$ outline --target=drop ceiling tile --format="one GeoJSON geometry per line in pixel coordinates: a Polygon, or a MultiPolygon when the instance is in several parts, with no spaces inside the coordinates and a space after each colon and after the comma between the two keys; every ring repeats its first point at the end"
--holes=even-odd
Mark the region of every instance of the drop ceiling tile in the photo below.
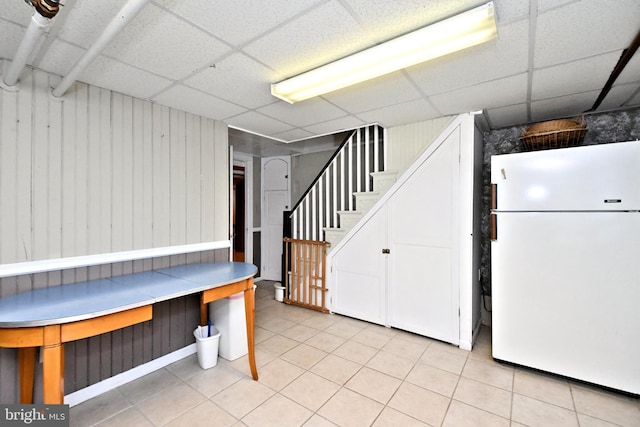
{"type": "Polygon", "coordinates": [[[515,76],[508,77],[463,88],[437,95],[431,96],[430,99],[438,110],[444,115],[457,114],[484,109],[489,109],[501,107],[507,105],[519,104],[527,101],[527,74],[523,73],[515,76]]]}
{"type": "Polygon", "coordinates": [[[216,58],[229,51],[229,47],[202,31],[166,12],[150,3],[135,18],[113,41],[102,54],[146,70],[153,71],[158,74],[171,79],[181,79],[212,62],[216,58]]]}
{"type": "Polygon", "coordinates": [[[142,70],[127,65],[104,56],[98,56],[79,77],[78,80],[128,95],[142,99],[148,99],[170,85],[172,81],[163,78],[142,70]],[[125,80],[120,77],[124,75],[128,76],[125,80]]]}
{"type": "Polygon", "coordinates": [[[516,125],[528,122],[527,103],[520,104],[486,110],[492,129],[516,125]]]}
{"type": "Polygon", "coordinates": [[[82,56],[86,50],[58,39],[56,39],[50,46],[45,55],[40,62],[39,68],[51,73],[64,76],[82,56]]]}
{"type": "MultiPolygon", "coordinates": [[[[426,26],[474,8],[482,4],[475,0],[433,0],[429,1],[419,0],[405,0],[400,2],[396,0],[346,0],[349,5],[367,28],[379,41],[384,41],[426,26]]],[[[510,0],[494,2],[496,11],[497,22],[509,22],[527,16],[529,12],[529,0],[510,0]]]]}
{"type": "Polygon", "coordinates": [[[571,3],[577,1],[575,0],[537,0],[537,7],[538,13],[541,13],[550,9],[552,9],[563,5],[567,3],[571,3]]]}
{"type": "Polygon", "coordinates": [[[21,41],[24,36],[26,29],[21,26],[20,25],[5,21],[0,21],[0,40],[3,40],[0,44],[0,57],[10,59],[14,57],[17,51],[21,41]]]}
{"type": "Polygon", "coordinates": [[[246,110],[243,108],[207,94],[182,85],[177,85],[152,98],[154,102],[175,108],[198,115],[217,120],[222,120],[235,115],[240,114],[246,110]]]}
{"type": "Polygon", "coordinates": [[[632,84],[616,85],[611,89],[600,105],[597,110],[600,111],[612,110],[627,106],[634,105],[629,102],[640,87],[640,84],[636,83],[630,83],[632,84]]]}
{"type": "Polygon", "coordinates": [[[494,0],[496,11],[496,17],[498,25],[529,17],[530,9],[530,0],[520,0],[496,1],[494,0]]]}
{"type": "MultiPolygon", "coordinates": [[[[171,81],[104,56],[98,56],[80,75],[77,80],[90,84],[142,99],[146,99],[170,85],[171,81]],[[123,80],[123,75],[128,77],[123,80]]],[[[65,76],[86,50],[56,39],[51,45],[40,64],[39,68],[56,75],[65,76]]]]}
{"type": "Polygon", "coordinates": [[[419,98],[420,94],[407,78],[400,72],[397,72],[384,76],[365,82],[331,93],[324,95],[323,97],[336,105],[352,113],[356,113],[389,106],[419,98]]]}
{"type": "MultiPolygon", "coordinates": [[[[24,1],[12,1],[8,2],[3,2],[0,11],[0,21],[4,19],[8,21],[22,26],[26,29],[30,22],[30,18],[33,14],[34,8],[32,7],[24,1]]],[[[0,23],[0,28],[4,27],[4,23],[0,23]]]]}
{"type": "Polygon", "coordinates": [[[319,135],[336,133],[345,130],[357,128],[366,125],[366,123],[359,119],[351,115],[349,115],[344,117],[305,127],[305,129],[309,131],[314,135],[319,135]]]}
{"type": "Polygon", "coordinates": [[[336,0],[332,0],[286,24],[243,48],[246,52],[275,70],[285,78],[319,66],[361,50],[372,45],[372,39],[364,34],[360,26],[348,12],[336,0]]]}
{"type": "Polygon", "coordinates": [[[620,56],[622,51],[613,52],[542,69],[538,69],[533,71],[531,99],[538,100],[601,89],[606,83],[620,56]]]}
{"type": "Polygon", "coordinates": [[[584,93],[531,102],[531,115],[532,121],[539,121],[569,117],[578,117],[581,113],[590,109],[599,95],[599,91],[593,91],[584,93]]]}
{"type": "Polygon", "coordinates": [[[289,104],[283,101],[279,101],[256,110],[261,113],[274,118],[278,118],[296,127],[305,127],[317,123],[324,122],[344,116],[346,112],[339,108],[320,98],[314,98],[293,104],[289,104]]]}
{"type": "Polygon", "coordinates": [[[427,120],[441,116],[425,99],[419,99],[411,101],[358,114],[358,117],[368,123],[378,123],[384,127],[389,127],[398,126],[410,123],[427,120]]]}
{"type": "Polygon", "coordinates": [[[522,46],[528,46],[529,40],[528,20],[500,27],[498,31],[498,38],[483,44],[407,69],[408,74],[424,92],[429,95],[437,94],[478,83],[494,80],[499,78],[526,72],[528,68],[528,56],[527,49],[522,46]]]}
{"type": "Polygon", "coordinates": [[[254,0],[236,0],[232,2],[226,2],[206,0],[160,0],[159,3],[209,32],[223,39],[228,43],[236,46],[246,42],[288,20],[297,14],[322,2],[319,0],[273,1],[259,3],[254,0]]]}
{"type": "Polygon", "coordinates": [[[538,15],[534,56],[534,68],[540,68],[549,66],[612,51],[624,49],[629,45],[637,33],[640,20],[640,3],[636,0],[617,0],[614,8],[609,2],[597,0],[586,0],[569,4],[538,15]]]}
{"type": "Polygon", "coordinates": [[[436,22],[477,6],[478,2],[474,0],[433,0],[426,2],[422,0],[405,0],[400,2],[396,0],[347,0],[346,2],[370,32],[374,33],[378,41],[385,41],[403,34],[436,22]]]}
{"type": "Polygon", "coordinates": [[[292,125],[283,122],[256,112],[254,111],[249,111],[230,118],[224,121],[235,128],[249,130],[254,133],[267,136],[271,136],[292,129],[292,125]]]}
{"type": "Polygon", "coordinates": [[[274,80],[272,71],[250,58],[240,53],[236,53],[216,63],[214,67],[208,67],[183,82],[184,84],[243,106],[247,108],[252,109],[275,102],[277,99],[270,94],[270,81],[274,80]]]}
{"type": "Polygon", "coordinates": [[[127,0],[112,0],[108,1],[76,1],[59,31],[57,36],[65,41],[86,48],[92,45],[107,26],[123,6],[127,0]]]}

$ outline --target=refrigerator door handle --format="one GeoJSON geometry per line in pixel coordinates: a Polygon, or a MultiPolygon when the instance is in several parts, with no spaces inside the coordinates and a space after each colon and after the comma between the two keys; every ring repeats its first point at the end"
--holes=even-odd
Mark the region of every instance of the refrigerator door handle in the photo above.
{"type": "Polygon", "coordinates": [[[492,241],[496,241],[497,239],[497,216],[495,213],[491,213],[490,216],[490,240],[492,241]]]}
{"type": "Polygon", "coordinates": [[[497,208],[497,184],[491,183],[490,186],[490,209],[492,210],[496,210],[497,208]]]}

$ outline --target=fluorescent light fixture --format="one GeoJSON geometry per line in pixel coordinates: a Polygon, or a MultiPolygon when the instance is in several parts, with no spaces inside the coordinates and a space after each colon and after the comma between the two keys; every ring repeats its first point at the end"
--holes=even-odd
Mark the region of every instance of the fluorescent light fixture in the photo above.
{"type": "Polygon", "coordinates": [[[489,41],[497,36],[493,2],[489,2],[481,6],[354,54],[310,71],[271,85],[271,94],[290,103],[297,102],[337,90],[454,52],[489,41]]]}

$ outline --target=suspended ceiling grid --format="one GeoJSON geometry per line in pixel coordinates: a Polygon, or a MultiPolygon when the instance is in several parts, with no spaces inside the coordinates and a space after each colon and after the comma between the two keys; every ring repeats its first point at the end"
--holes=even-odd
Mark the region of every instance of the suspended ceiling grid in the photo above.
{"type": "MultiPolygon", "coordinates": [[[[300,141],[375,122],[387,127],[469,111],[484,110],[490,126],[494,128],[578,115],[591,108],[621,55],[640,30],[640,3],[636,0],[495,0],[499,37],[494,41],[327,95],[291,105],[270,95],[270,84],[481,4],[472,0],[247,0],[225,1],[197,0],[152,0],[79,77],[80,81],[225,122],[229,125],[282,143],[300,141]]],[[[64,77],[127,1],[66,0],[29,59],[29,65],[64,77]]],[[[7,0],[0,11],[0,57],[11,61],[28,25],[33,9],[22,0],[7,0]]],[[[634,55],[597,111],[617,109],[640,105],[640,55],[634,55]]],[[[259,144],[260,138],[249,137],[246,144],[259,144]]]]}

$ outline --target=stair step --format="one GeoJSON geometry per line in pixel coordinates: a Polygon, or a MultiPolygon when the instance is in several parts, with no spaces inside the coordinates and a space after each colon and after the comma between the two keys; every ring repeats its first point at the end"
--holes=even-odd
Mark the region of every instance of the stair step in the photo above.
{"type": "Polygon", "coordinates": [[[364,214],[370,210],[380,197],[380,192],[376,191],[370,192],[357,192],[353,194],[356,198],[356,210],[364,214]]]}
{"type": "Polygon", "coordinates": [[[340,228],[324,228],[325,234],[325,241],[330,243],[328,250],[336,246],[345,235],[346,231],[340,228]]]}
{"type": "Polygon", "coordinates": [[[373,172],[369,174],[373,177],[373,189],[381,194],[383,194],[396,182],[397,178],[397,171],[381,171],[379,172],[373,172]]]}
{"type": "Polygon", "coordinates": [[[350,230],[361,218],[363,214],[360,210],[354,210],[352,211],[338,211],[340,218],[340,228],[346,231],[350,230]]]}

